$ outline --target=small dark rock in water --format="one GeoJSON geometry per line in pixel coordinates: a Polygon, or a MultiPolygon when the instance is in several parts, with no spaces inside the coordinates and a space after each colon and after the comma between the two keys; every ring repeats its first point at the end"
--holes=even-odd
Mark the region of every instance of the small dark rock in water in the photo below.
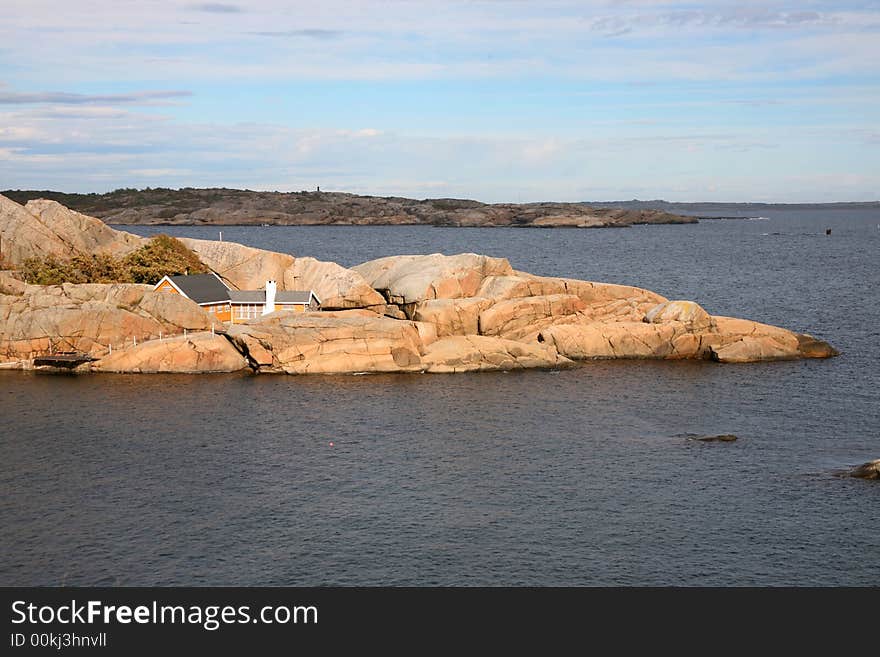
{"type": "Polygon", "coordinates": [[[738,439],[737,435],[730,434],[708,435],[695,434],[691,433],[677,435],[688,439],[703,442],[732,442],[738,439]]]}
{"type": "Polygon", "coordinates": [[[842,472],[840,475],[872,480],[880,480],[880,459],[870,461],[855,467],[849,470],[842,472]]]}
{"type": "Polygon", "coordinates": [[[703,442],[732,442],[737,440],[739,438],[735,435],[731,434],[723,434],[719,435],[713,435],[699,436],[692,439],[703,442]]]}

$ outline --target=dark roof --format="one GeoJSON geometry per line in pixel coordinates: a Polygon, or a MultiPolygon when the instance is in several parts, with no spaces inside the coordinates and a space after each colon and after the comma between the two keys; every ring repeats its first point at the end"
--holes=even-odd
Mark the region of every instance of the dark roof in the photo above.
{"type": "MultiPolygon", "coordinates": [[[[231,290],[228,293],[230,302],[240,304],[261,304],[265,303],[265,290],[245,290],[241,291],[231,290]]],[[[278,291],[276,294],[276,304],[306,304],[310,303],[312,293],[309,291],[278,291]]]]}
{"type": "Polygon", "coordinates": [[[265,290],[229,290],[229,298],[232,303],[240,303],[263,304],[265,301],[265,290]]]}
{"type": "Polygon", "coordinates": [[[278,291],[276,295],[276,303],[286,304],[287,303],[297,303],[306,304],[310,303],[312,292],[310,291],[278,291]]]}
{"type": "Polygon", "coordinates": [[[229,301],[229,290],[223,282],[213,273],[202,274],[169,276],[170,281],[189,298],[199,304],[225,302],[229,301]]]}

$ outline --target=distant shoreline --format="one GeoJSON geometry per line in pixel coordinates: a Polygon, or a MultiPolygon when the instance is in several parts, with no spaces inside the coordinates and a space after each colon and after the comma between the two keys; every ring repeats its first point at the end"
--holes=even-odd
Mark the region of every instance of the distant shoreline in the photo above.
{"type": "Polygon", "coordinates": [[[472,227],[600,228],[653,224],[692,224],[704,219],[739,219],[762,216],[773,211],[880,209],[880,202],[843,202],[823,204],[712,203],[687,203],[658,200],[639,201],[500,203],[489,204],[467,199],[440,198],[419,200],[401,197],[366,196],[340,192],[312,191],[288,192],[262,192],[221,188],[147,188],[142,190],[128,188],[102,194],[70,194],[48,190],[14,190],[2,194],[19,204],[40,198],[54,200],[72,209],[114,225],[191,226],[345,225],[472,227]]]}
{"type": "Polygon", "coordinates": [[[68,194],[46,190],[7,191],[4,196],[20,204],[41,198],[55,201],[71,209],[115,225],[418,225],[463,227],[478,226],[521,226],[586,228],[624,226],[639,224],[697,223],[696,218],[648,208],[595,207],[579,203],[506,203],[488,204],[473,200],[447,198],[419,200],[401,197],[366,196],[339,192],[304,191],[298,192],[263,192],[229,189],[148,189],[121,189],[105,194],[68,194]]]}

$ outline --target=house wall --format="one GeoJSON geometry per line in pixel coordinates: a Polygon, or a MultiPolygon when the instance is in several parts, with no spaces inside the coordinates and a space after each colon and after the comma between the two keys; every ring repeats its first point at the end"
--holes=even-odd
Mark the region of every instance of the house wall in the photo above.
{"type": "Polygon", "coordinates": [[[166,280],[161,283],[156,289],[160,291],[169,291],[174,293],[178,293],[176,289],[166,280]]]}
{"type": "Polygon", "coordinates": [[[216,316],[218,320],[225,322],[230,322],[232,317],[231,306],[227,301],[227,303],[223,303],[201,306],[204,310],[216,316]]]}

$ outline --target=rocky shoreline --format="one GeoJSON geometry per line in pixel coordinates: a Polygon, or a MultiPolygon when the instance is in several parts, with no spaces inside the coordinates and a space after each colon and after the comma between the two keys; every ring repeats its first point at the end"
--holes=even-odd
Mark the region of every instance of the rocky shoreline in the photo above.
{"type": "MultiPolygon", "coordinates": [[[[322,300],[323,311],[300,313],[286,310],[231,325],[222,324],[189,299],[138,284],[94,284],[28,285],[12,271],[0,272],[0,368],[32,369],[34,359],[55,352],[75,352],[91,358],[73,370],[84,372],[237,372],[304,374],[317,373],[410,372],[447,373],[535,368],[564,368],[595,359],[698,359],[732,363],[833,357],[838,354],[828,343],[806,335],[748,320],[711,315],[693,300],[670,300],[651,291],[625,285],[540,276],[514,270],[506,259],[475,254],[391,256],[346,269],[335,263],[262,250],[233,243],[183,239],[203,263],[236,289],[257,289],[267,280],[277,280],[279,289],[313,289],[322,300]]],[[[31,201],[24,207],[0,195],[0,227],[4,259],[12,267],[33,256],[69,257],[81,253],[125,253],[138,248],[144,239],[108,227],[99,220],[70,210],[53,201],[31,201]]]]}

